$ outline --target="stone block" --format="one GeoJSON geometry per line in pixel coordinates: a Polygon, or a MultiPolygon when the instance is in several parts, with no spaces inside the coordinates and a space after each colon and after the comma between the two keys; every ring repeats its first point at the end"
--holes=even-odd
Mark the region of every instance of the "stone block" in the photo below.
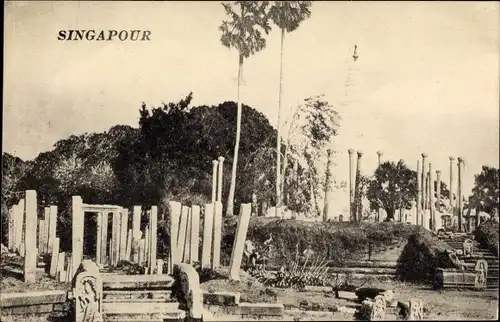
{"type": "Polygon", "coordinates": [[[39,314],[48,313],[53,312],[53,304],[41,304],[37,305],[25,306],[13,307],[9,307],[1,310],[4,315],[5,313],[13,315],[39,314]]]}
{"type": "Polygon", "coordinates": [[[11,307],[28,306],[32,306],[42,304],[51,304],[62,303],[67,300],[67,291],[41,291],[39,292],[13,293],[0,293],[0,298],[1,308],[11,307]]]}
{"type": "Polygon", "coordinates": [[[207,292],[203,293],[203,303],[209,305],[215,305],[234,306],[239,304],[240,302],[240,293],[238,292],[220,292],[206,293],[207,292]]]}
{"type": "Polygon", "coordinates": [[[241,315],[260,315],[277,316],[281,316],[284,312],[284,308],[283,304],[275,303],[239,303],[239,310],[241,315]]]}

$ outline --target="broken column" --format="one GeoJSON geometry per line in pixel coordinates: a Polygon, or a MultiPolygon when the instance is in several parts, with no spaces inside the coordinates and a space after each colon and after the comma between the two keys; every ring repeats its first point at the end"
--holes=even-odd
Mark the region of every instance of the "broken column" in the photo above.
{"type": "Polygon", "coordinates": [[[173,269],[175,265],[180,264],[181,260],[179,250],[177,244],[179,225],[180,218],[182,205],[179,202],[171,201],[169,203],[169,212],[171,225],[170,226],[170,257],[168,269],[168,273],[171,274],[173,273],[173,269]]]}
{"type": "Polygon", "coordinates": [[[350,220],[353,221],[355,220],[355,216],[354,197],[354,182],[353,178],[354,176],[352,167],[353,161],[353,153],[356,152],[352,149],[348,149],[349,159],[349,204],[350,216],[350,220]]]}
{"type": "Polygon", "coordinates": [[[25,247],[24,266],[24,282],[29,283],[35,283],[35,277],[37,261],[36,233],[37,225],[37,195],[35,190],[26,190],[26,197],[25,216],[26,220],[25,229],[25,238],[24,243],[25,247]]]}
{"type": "Polygon", "coordinates": [[[157,261],[156,254],[157,256],[157,226],[158,210],[157,206],[153,206],[151,207],[150,218],[150,238],[149,255],[150,272],[152,275],[154,267],[156,265],[157,261]]]}
{"type": "Polygon", "coordinates": [[[439,213],[441,210],[441,172],[440,170],[436,170],[436,201],[437,209],[436,209],[439,213]]]}
{"type": "Polygon", "coordinates": [[[119,259],[122,260],[126,260],[126,246],[127,242],[128,222],[128,208],[127,210],[126,208],[121,210],[121,217],[120,228],[121,228],[120,232],[119,253],[119,259]]]}
{"type": "Polygon", "coordinates": [[[84,224],[84,212],[82,207],[83,203],[82,198],[78,196],[73,196],[72,199],[72,254],[71,271],[76,272],[82,260],[83,252],[83,246],[84,224]]]}
{"type": "Polygon", "coordinates": [[[377,153],[378,159],[378,167],[380,167],[381,163],[381,156],[384,154],[382,153],[384,152],[380,151],[375,152],[377,153]]]}
{"type": "Polygon", "coordinates": [[[218,181],[217,174],[218,162],[217,160],[213,160],[212,182],[212,203],[215,204],[217,196],[217,190],[218,192],[217,185],[217,179],[218,181]]]}
{"type": "Polygon", "coordinates": [[[230,278],[233,280],[240,280],[240,275],[239,277],[241,263],[243,256],[243,254],[248,228],[251,212],[251,204],[241,204],[240,209],[240,213],[236,229],[235,239],[233,245],[231,256],[230,267],[230,278]]]}
{"type": "Polygon", "coordinates": [[[220,255],[222,227],[222,202],[218,201],[215,205],[214,218],[213,224],[212,251],[213,255],[211,264],[213,269],[220,267],[220,255]]]}
{"type": "Polygon", "coordinates": [[[452,156],[449,157],[450,163],[450,173],[449,192],[449,204],[451,212],[453,213],[453,204],[454,206],[453,199],[453,172],[454,162],[455,158],[452,156]]]}
{"type": "Polygon", "coordinates": [[[363,152],[361,151],[357,151],[357,161],[356,170],[355,191],[355,220],[356,220],[360,221],[362,217],[362,198],[360,188],[361,190],[361,158],[363,154],[363,152]]]}
{"type": "Polygon", "coordinates": [[[108,249],[107,245],[108,243],[108,212],[104,212],[102,213],[101,226],[101,252],[100,254],[101,264],[104,265],[107,263],[108,253],[107,255],[108,249]]]}
{"type": "Polygon", "coordinates": [[[463,186],[463,160],[462,156],[457,158],[458,162],[458,190],[457,197],[458,201],[457,205],[458,211],[457,210],[458,220],[458,228],[459,232],[463,231],[462,223],[463,217],[462,219],[463,213],[463,195],[462,197],[463,190],[462,192],[463,186]]]}
{"type": "Polygon", "coordinates": [[[426,212],[425,211],[427,208],[427,196],[426,192],[427,188],[426,182],[427,184],[427,177],[426,160],[427,154],[425,153],[423,153],[421,154],[422,158],[422,212],[426,212]]]}
{"type": "Polygon", "coordinates": [[[432,169],[432,165],[433,164],[429,163],[429,200],[431,219],[431,229],[436,232],[436,215],[435,211],[434,194],[434,185],[432,169]]]}
{"type": "Polygon", "coordinates": [[[205,204],[204,212],[203,227],[203,243],[201,264],[202,268],[211,266],[212,237],[213,230],[214,208],[214,203],[205,204]]]}
{"type": "Polygon", "coordinates": [[[139,236],[141,233],[140,229],[141,215],[141,206],[135,206],[133,207],[132,236],[132,246],[131,253],[132,251],[133,262],[138,263],[139,259],[139,241],[140,237],[139,236]]]}
{"type": "Polygon", "coordinates": [[[190,244],[191,249],[190,250],[190,257],[189,259],[191,264],[199,261],[199,233],[200,211],[200,207],[197,205],[193,205],[191,209],[191,233],[190,235],[191,239],[190,244]]]}
{"type": "Polygon", "coordinates": [[[50,206],[49,210],[50,212],[49,217],[48,238],[48,252],[50,253],[52,252],[52,248],[56,237],[57,217],[57,213],[58,209],[57,206],[50,206]]]}
{"type": "Polygon", "coordinates": [[[327,160],[325,184],[324,210],[323,211],[323,222],[326,222],[328,219],[329,203],[332,198],[332,184],[333,186],[332,179],[332,156],[333,152],[331,149],[327,149],[327,160]]]}
{"type": "Polygon", "coordinates": [[[417,192],[416,211],[416,225],[422,225],[421,214],[421,208],[422,204],[421,197],[421,188],[422,190],[421,183],[421,173],[420,162],[421,161],[417,160],[417,192]]]}

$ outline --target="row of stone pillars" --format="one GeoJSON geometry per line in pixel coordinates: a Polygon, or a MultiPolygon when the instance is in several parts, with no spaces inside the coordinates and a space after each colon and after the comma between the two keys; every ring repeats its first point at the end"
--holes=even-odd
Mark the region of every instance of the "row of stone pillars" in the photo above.
{"type": "Polygon", "coordinates": [[[77,196],[72,196],[72,272],[76,272],[83,258],[84,213],[92,213],[97,214],[96,245],[96,262],[98,266],[116,266],[120,260],[131,261],[141,265],[146,264],[146,273],[153,273],[157,266],[156,252],[157,246],[157,206],[152,206],[150,211],[146,211],[144,215],[148,216],[149,222],[143,233],[140,226],[143,213],[141,206],[134,206],[132,214],[132,225],[131,229],[128,228],[129,220],[129,210],[116,205],[98,205],[84,204],[81,197],[77,196]],[[112,226],[109,239],[108,234],[108,217],[110,213],[112,217],[112,226]]]}
{"type": "Polygon", "coordinates": [[[57,216],[57,206],[44,207],[43,219],[38,219],[37,212],[38,207],[36,190],[27,190],[23,198],[8,211],[8,242],[7,246],[10,251],[19,253],[20,256],[24,258],[24,281],[30,283],[35,282],[35,274],[38,256],[51,253],[53,249],[59,246],[56,236],[57,216]]]}
{"type": "MultiPolygon", "coordinates": [[[[436,210],[441,213],[441,170],[435,170],[436,174],[436,188],[434,184],[432,165],[430,162],[426,163],[427,153],[422,153],[422,164],[420,167],[420,161],[417,161],[417,183],[418,187],[417,202],[417,213],[421,215],[417,217],[417,224],[427,226],[422,214],[429,210],[431,220],[429,229],[435,230],[439,224],[436,220],[436,210]],[[434,191],[437,199],[434,202],[434,191]]],[[[455,207],[453,198],[454,188],[453,184],[454,182],[453,171],[455,158],[450,155],[449,199],[449,207],[457,216],[458,229],[461,233],[464,229],[463,224],[463,174],[465,166],[463,158],[459,157],[457,159],[458,176],[457,193],[457,204],[455,207]]],[[[476,226],[480,223],[476,216],[476,226]]]]}

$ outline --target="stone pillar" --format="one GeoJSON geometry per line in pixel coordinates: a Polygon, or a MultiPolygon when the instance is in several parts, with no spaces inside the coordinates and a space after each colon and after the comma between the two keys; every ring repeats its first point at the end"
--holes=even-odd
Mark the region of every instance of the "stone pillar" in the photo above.
{"type": "Polygon", "coordinates": [[[144,240],[145,241],[144,248],[144,260],[146,263],[146,274],[148,274],[147,272],[149,265],[149,261],[150,257],[149,255],[150,237],[150,233],[149,226],[147,226],[145,227],[144,240]]]}
{"type": "Polygon", "coordinates": [[[332,181],[332,158],[333,152],[331,149],[327,149],[327,159],[325,187],[324,207],[323,214],[323,222],[326,222],[328,220],[329,204],[331,198],[332,200],[332,183],[333,179],[332,181]]]}
{"type": "Polygon", "coordinates": [[[235,237],[232,250],[230,266],[230,278],[233,280],[240,280],[240,275],[239,277],[241,263],[243,255],[248,228],[251,212],[251,204],[241,204],[240,210],[240,214],[238,220],[235,237]]]}
{"type": "Polygon", "coordinates": [[[77,196],[73,196],[72,199],[72,257],[71,268],[72,272],[76,272],[78,268],[82,261],[83,251],[84,218],[83,202],[81,197],[77,196]]]}
{"type": "Polygon", "coordinates": [[[122,209],[121,212],[120,232],[119,253],[119,259],[122,260],[126,260],[126,246],[127,242],[128,222],[128,209],[122,209]]]}
{"type": "Polygon", "coordinates": [[[463,160],[462,156],[457,158],[458,162],[458,187],[457,200],[457,204],[458,212],[457,210],[458,220],[458,231],[461,232],[463,231],[462,224],[463,226],[463,217],[462,219],[463,213],[463,195],[462,197],[463,189],[463,160]]]}
{"type": "Polygon", "coordinates": [[[57,217],[57,213],[58,209],[57,206],[50,206],[49,222],[48,241],[48,252],[50,253],[52,252],[52,248],[56,237],[57,217]]]}
{"type": "Polygon", "coordinates": [[[107,263],[108,255],[108,212],[104,212],[102,213],[101,234],[101,252],[100,256],[101,260],[101,264],[104,265],[107,263]]]}
{"type": "Polygon", "coordinates": [[[56,238],[53,242],[52,247],[52,251],[51,262],[49,272],[49,274],[51,277],[55,277],[58,265],[59,249],[59,238],[56,238]]]}
{"type": "Polygon", "coordinates": [[[436,215],[435,211],[434,192],[434,183],[432,169],[432,165],[433,164],[429,163],[429,202],[431,217],[431,228],[434,232],[436,229],[436,215]]]}
{"type": "Polygon", "coordinates": [[[422,211],[425,211],[427,208],[427,204],[426,206],[427,201],[426,188],[427,188],[426,183],[427,172],[426,165],[426,159],[428,155],[425,153],[423,153],[421,154],[422,158],[422,211]]]}
{"type": "Polygon", "coordinates": [[[192,218],[192,208],[190,207],[189,206],[188,210],[185,239],[184,247],[183,262],[186,263],[193,264],[190,262],[191,244],[191,238],[192,218]]]}
{"type": "Polygon", "coordinates": [[[190,238],[191,238],[190,243],[190,253],[189,260],[191,264],[199,261],[199,237],[200,215],[200,207],[197,205],[193,205],[191,209],[191,226],[190,224],[191,229],[190,238]]]}
{"type": "Polygon", "coordinates": [[[37,195],[35,190],[26,190],[26,197],[25,216],[26,220],[25,229],[25,238],[24,242],[25,246],[24,269],[24,283],[35,283],[35,277],[37,261],[36,237],[37,221],[37,195]]]}
{"type": "Polygon", "coordinates": [[[133,209],[132,233],[132,247],[131,251],[133,259],[134,262],[137,263],[139,259],[138,249],[139,245],[139,241],[140,237],[139,236],[141,232],[140,230],[141,214],[142,211],[141,206],[134,206],[133,209]]]}
{"type": "Polygon", "coordinates": [[[157,259],[156,272],[156,274],[163,274],[163,260],[159,259],[157,259]]]}
{"type": "Polygon", "coordinates": [[[355,191],[355,220],[360,221],[362,217],[362,201],[360,187],[361,189],[361,158],[363,154],[363,152],[361,151],[357,151],[357,161],[356,170],[355,191]]]}
{"type": "Polygon", "coordinates": [[[182,206],[182,211],[180,217],[180,221],[179,230],[177,238],[177,247],[179,255],[180,263],[184,262],[185,260],[184,256],[184,252],[186,241],[186,233],[188,222],[189,211],[189,207],[185,206],[182,206]]]}
{"type": "Polygon", "coordinates": [[[102,212],[97,213],[97,227],[96,246],[96,264],[99,266],[103,265],[102,264],[101,254],[102,246],[102,216],[102,212]]]}
{"type": "Polygon", "coordinates": [[[133,234],[132,229],[129,228],[127,235],[127,242],[126,247],[125,260],[130,261],[131,257],[132,240],[132,236],[133,234]]]}
{"type": "Polygon", "coordinates": [[[222,228],[222,202],[218,201],[215,205],[214,219],[213,226],[213,241],[212,246],[213,246],[212,250],[213,254],[212,261],[212,269],[218,268],[220,265],[220,256],[222,228]]]}
{"type": "Polygon", "coordinates": [[[25,212],[25,199],[21,199],[17,207],[17,216],[16,214],[17,222],[15,237],[16,241],[15,244],[16,249],[20,248],[22,243],[24,246],[24,234],[25,212]]]}
{"type": "Polygon", "coordinates": [[[218,159],[219,162],[218,163],[219,168],[218,171],[218,175],[217,194],[217,201],[222,202],[222,194],[223,176],[223,165],[225,158],[221,156],[218,159]]]}
{"type": "Polygon", "coordinates": [[[112,246],[113,251],[112,258],[113,258],[112,263],[113,265],[117,265],[119,260],[120,254],[121,231],[121,213],[122,209],[118,209],[113,212],[113,233],[112,237],[113,241],[113,248],[112,246]]]}
{"type": "Polygon", "coordinates": [[[216,202],[217,198],[217,187],[218,173],[217,175],[218,162],[217,160],[213,160],[212,182],[212,202],[213,204],[216,202]]]}
{"type": "Polygon", "coordinates": [[[202,268],[211,266],[212,237],[213,229],[214,211],[214,207],[215,203],[205,204],[204,212],[203,229],[203,238],[202,255],[201,264],[202,268]]]}
{"type": "Polygon", "coordinates": [[[422,225],[421,209],[422,205],[421,197],[422,197],[421,175],[421,173],[420,161],[418,160],[417,160],[417,190],[416,211],[416,225],[422,225]]]}
{"type": "Polygon", "coordinates": [[[151,272],[150,272],[152,275],[154,266],[157,262],[157,225],[158,211],[157,206],[152,206],[151,208],[150,221],[150,244],[149,248],[150,254],[149,253],[150,258],[149,260],[151,272]]]}
{"type": "Polygon", "coordinates": [[[44,223],[42,249],[43,249],[42,253],[47,254],[49,253],[48,248],[49,233],[50,213],[50,207],[45,207],[44,210],[44,223]]]}
{"type": "Polygon", "coordinates": [[[180,218],[182,205],[179,202],[171,201],[170,200],[169,205],[170,223],[171,221],[170,230],[170,257],[168,271],[169,274],[172,274],[174,266],[180,263],[181,258],[177,244],[179,225],[180,218]]]}
{"type": "Polygon", "coordinates": [[[378,156],[378,167],[380,167],[381,163],[381,157],[383,154],[383,152],[382,151],[378,151],[376,152],[378,156]]]}
{"type": "Polygon", "coordinates": [[[12,250],[13,244],[13,208],[10,208],[8,211],[8,242],[7,246],[9,250],[12,250]]]}
{"type": "Polygon", "coordinates": [[[350,220],[353,221],[355,220],[355,216],[354,197],[354,175],[352,167],[353,161],[353,153],[356,152],[352,149],[348,149],[349,159],[349,204],[350,216],[350,220]]]}
{"type": "Polygon", "coordinates": [[[449,192],[449,205],[451,209],[451,210],[453,214],[453,205],[454,207],[453,198],[453,172],[454,162],[455,158],[452,156],[449,157],[450,163],[450,173],[449,192]]]}
{"type": "Polygon", "coordinates": [[[45,235],[44,237],[46,223],[45,220],[38,220],[38,242],[37,246],[38,250],[38,254],[40,255],[44,253],[45,253],[44,248],[44,241],[45,235]]]}
{"type": "Polygon", "coordinates": [[[438,212],[441,212],[441,172],[440,170],[436,170],[436,200],[437,198],[436,202],[437,208],[436,206],[438,212]]]}

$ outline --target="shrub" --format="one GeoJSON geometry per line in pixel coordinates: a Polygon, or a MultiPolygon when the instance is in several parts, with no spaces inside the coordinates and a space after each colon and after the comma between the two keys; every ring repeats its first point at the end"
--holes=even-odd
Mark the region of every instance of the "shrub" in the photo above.
{"type": "Polygon", "coordinates": [[[430,282],[435,278],[437,268],[459,268],[460,264],[457,258],[452,256],[453,250],[447,243],[440,240],[429,231],[423,228],[419,227],[415,232],[408,237],[408,241],[403,250],[397,262],[396,273],[401,280],[408,281],[430,282]]]}
{"type": "MultiPolygon", "coordinates": [[[[272,236],[272,248],[268,265],[275,265],[281,263],[290,263],[296,260],[297,248],[300,254],[310,245],[316,256],[329,260],[332,265],[343,265],[346,261],[355,260],[367,253],[369,243],[380,246],[389,245],[398,240],[405,240],[415,228],[415,226],[393,222],[373,223],[352,223],[348,222],[338,223],[307,222],[292,220],[283,220],[274,218],[252,217],[250,223],[247,236],[256,246],[261,245],[272,236]]],[[[231,254],[237,220],[236,216],[224,219],[223,235],[221,248],[221,263],[228,263],[231,254]]]]}
{"type": "Polygon", "coordinates": [[[498,256],[499,252],[499,223],[491,220],[487,220],[474,230],[474,235],[475,239],[482,247],[487,248],[497,256],[498,256]]]}

